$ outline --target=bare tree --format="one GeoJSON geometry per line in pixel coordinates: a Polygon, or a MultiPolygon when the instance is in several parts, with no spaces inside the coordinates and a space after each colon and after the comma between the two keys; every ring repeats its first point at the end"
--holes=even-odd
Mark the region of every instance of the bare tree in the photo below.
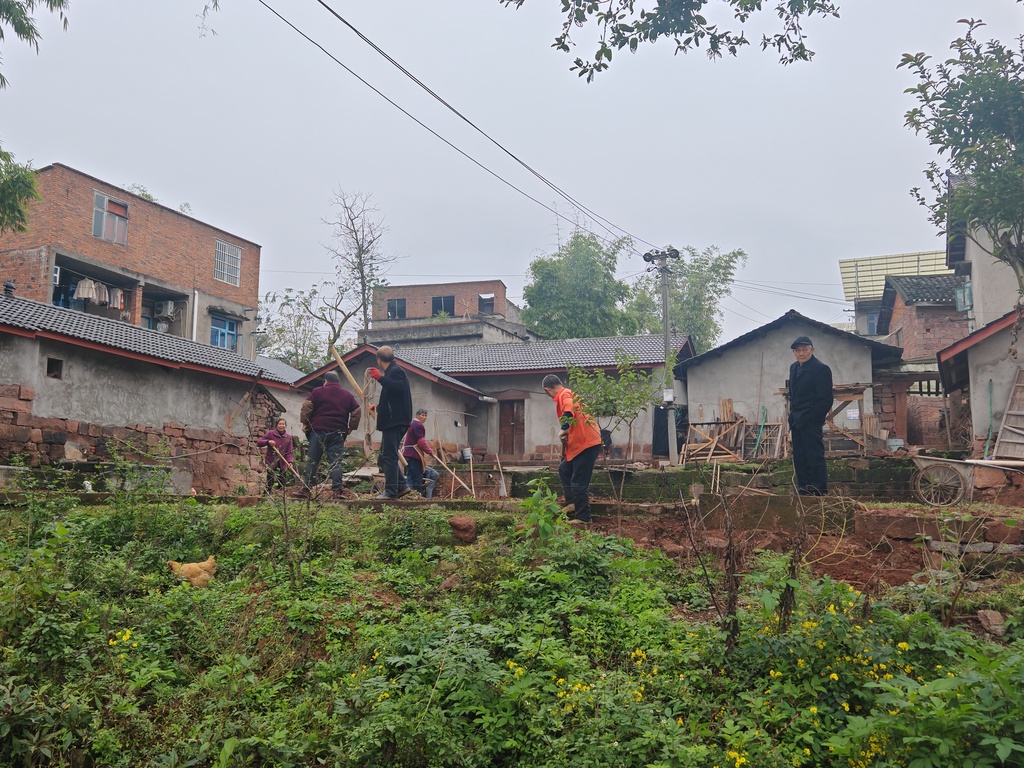
{"type": "Polygon", "coordinates": [[[394,262],[396,257],[381,250],[380,243],[387,230],[383,223],[379,208],[375,206],[369,193],[347,192],[339,188],[331,195],[330,204],[334,210],[331,216],[323,221],[332,227],[332,244],[325,245],[335,262],[337,286],[344,286],[344,293],[352,297],[357,305],[354,314],[360,314],[364,328],[370,328],[374,288],[388,284],[385,278],[388,265],[394,262]]]}
{"type": "Polygon", "coordinates": [[[260,354],[285,361],[294,368],[309,373],[330,361],[324,324],[306,309],[306,305],[312,303],[307,291],[285,288],[281,291],[268,292],[260,302],[259,309],[261,332],[256,338],[257,350],[260,354]]]}

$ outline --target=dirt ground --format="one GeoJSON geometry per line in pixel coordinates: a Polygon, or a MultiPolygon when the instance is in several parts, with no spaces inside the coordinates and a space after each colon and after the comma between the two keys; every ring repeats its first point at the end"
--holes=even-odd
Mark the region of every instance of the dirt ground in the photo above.
{"type": "MultiPolygon", "coordinates": [[[[839,536],[815,536],[807,542],[806,560],[817,575],[828,575],[869,594],[880,594],[886,587],[905,584],[925,568],[922,546],[912,541],[886,538],[880,541],[877,535],[859,534],[855,531],[839,536]]],[[[648,549],[659,548],[671,557],[689,558],[693,556],[695,543],[698,550],[709,550],[719,555],[724,554],[726,539],[724,531],[713,530],[689,532],[686,515],[663,514],[657,515],[594,515],[591,529],[632,539],[640,546],[648,549]]],[[[739,532],[741,563],[756,550],[791,551],[794,543],[792,531],[755,530],[739,532]]],[[[910,505],[899,507],[889,504],[877,509],[888,514],[904,514],[919,517],[934,516],[934,509],[910,505]]],[[[999,510],[987,505],[984,513],[990,516],[999,516],[999,510]]],[[[1005,507],[1007,517],[1020,512],[1020,507],[1005,507]]],[[[876,511],[871,505],[863,505],[862,512],[876,511]]]]}

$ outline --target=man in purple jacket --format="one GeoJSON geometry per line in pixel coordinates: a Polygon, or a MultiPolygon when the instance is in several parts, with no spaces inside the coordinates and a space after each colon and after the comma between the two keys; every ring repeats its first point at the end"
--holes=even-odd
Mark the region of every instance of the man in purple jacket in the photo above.
{"type": "Polygon", "coordinates": [[[361,407],[351,392],[341,386],[339,373],[332,371],[326,373],[324,385],[314,390],[304,402],[300,411],[300,419],[309,441],[305,472],[305,488],[297,495],[309,498],[320,460],[326,453],[333,492],[336,498],[342,498],[343,488],[343,466],[342,461],[345,441],[349,433],[358,427],[361,417],[361,407]]]}

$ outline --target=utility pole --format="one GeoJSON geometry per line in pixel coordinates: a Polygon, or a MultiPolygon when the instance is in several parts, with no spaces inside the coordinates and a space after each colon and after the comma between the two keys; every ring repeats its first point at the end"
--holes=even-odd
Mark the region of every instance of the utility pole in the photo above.
{"type": "Polygon", "coordinates": [[[663,334],[666,369],[666,375],[663,390],[663,400],[668,411],[667,426],[670,464],[674,466],[679,464],[676,428],[676,418],[673,364],[674,358],[670,335],[670,326],[668,312],[668,298],[670,269],[667,262],[671,259],[680,259],[680,254],[678,250],[670,245],[661,250],[655,249],[644,254],[643,259],[659,272],[661,281],[663,334]]]}

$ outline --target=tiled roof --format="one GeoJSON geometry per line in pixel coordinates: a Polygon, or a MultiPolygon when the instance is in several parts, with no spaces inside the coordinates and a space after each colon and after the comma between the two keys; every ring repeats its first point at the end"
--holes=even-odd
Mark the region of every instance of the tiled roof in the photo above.
{"type": "Polygon", "coordinates": [[[179,337],[118,321],[19,297],[0,294],[0,324],[33,332],[46,332],[68,337],[70,343],[75,339],[108,348],[115,353],[119,351],[156,359],[224,371],[232,374],[283,383],[290,383],[278,374],[232,352],[179,337]]]}
{"type": "MultiPolygon", "coordinates": [[[[429,369],[455,376],[476,373],[489,373],[542,370],[563,370],[570,364],[582,367],[596,367],[615,366],[615,356],[620,350],[634,357],[639,364],[664,364],[664,341],[661,335],[637,336],[555,340],[540,340],[518,343],[499,343],[396,350],[396,357],[429,369]]],[[[688,343],[686,335],[676,334],[670,339],[673,349],[678,350],[688,343]]]]}
{"type": "Polygon", "coordinates": [[[948,303],[953,304],[956,298],[956,290],[964,281],[964,277],[956,275],[888,275],[886,280],[896,291],[907,304],[922,302],[948,303]]]}
{"type": "Polygon", "coordinates": [[[779,329],[790,323],[795,322],[812,326],[823,334],[861,343],[871,351],[872,361],[895,360],[900,359],[902,349],[838,329],[830,325],[802,315],[795,310],[789,310],[786,314],[775,320],[738,337],[698,356],[682,361],[681,366],[688,368],[722,356],[730,349],[752,342],[766,335],[767,332],[779,329]]]}
{"type": "Polygon", "coordinates": [[[257,365],[266,371],[273,373],[285,381],[292,383],[306,376],[306,373],[291,366],[283,361],[261,355],[257,355],[255,361],[257,365]]]}

